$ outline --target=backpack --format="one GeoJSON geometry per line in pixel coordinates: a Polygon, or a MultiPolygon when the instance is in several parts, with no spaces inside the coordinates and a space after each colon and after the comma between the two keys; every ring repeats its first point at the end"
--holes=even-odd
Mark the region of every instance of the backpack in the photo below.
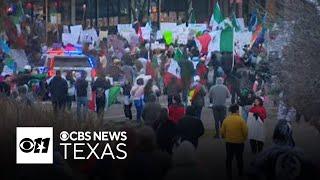
{"type": "Polygon", "coordinates": [[[97,88],[96,91],[96,97],[99,98],[104,98],[105,96],[105,90],[102,88],[97,88]]]}

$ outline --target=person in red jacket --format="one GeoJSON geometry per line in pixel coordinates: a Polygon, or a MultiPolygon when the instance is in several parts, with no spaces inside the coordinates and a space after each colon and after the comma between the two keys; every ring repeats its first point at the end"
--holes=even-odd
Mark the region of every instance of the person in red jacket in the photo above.
{"type": "Polygon", "coordinates": [[[179,94],[175,94],[177,95],[174,95],[173,100],[173,104],[169,105],[168,110],[169,108],[169,118],[173,123],[177,124],[181,118],[185,116],[185,108],[182,103],[181,100],[181,98],[179,94]]]}
{"type": "MultiPolygon", "coordinates": [[[[259,126],[257,126],[251,127],[250,122],[249,125],[249,131],[250,131],[251,128],[255,128],[255,129],[259,127],[263,128],[265,120],[267,117],[266,109],[264,108],[263,104],[263,100],[260,98],[256,98],[254,104],[254,106],[248,111],[253,114],[253,118],[256,120],[252,122],[256,122],[260,119],[262,122],[263,123],[258,123],[259,126]]],[[[260,131],[256,131],[257,134],[252,134],[252,138],[249,132],[250,143],[251,149],[254,154],[261,152],[263,149],[264,143],[263,139],[265,139],[260,137],[265,137],[264,131],[262,130],[260,131]]]]}

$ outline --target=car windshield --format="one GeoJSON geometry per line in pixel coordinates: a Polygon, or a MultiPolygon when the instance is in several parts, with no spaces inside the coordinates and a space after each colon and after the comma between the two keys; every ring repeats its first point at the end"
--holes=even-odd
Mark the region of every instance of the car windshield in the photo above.
{"type": "Polygon", "coordinates": [[[54,59],[54,63],[55,67],[62,67],[60,68],[67,67],[82,67],[89,68],[91,67],[88,61],[88,57],[84,56],[74,57],[75,56],[70,57],[66,56],[56,56],[54,59]]]}

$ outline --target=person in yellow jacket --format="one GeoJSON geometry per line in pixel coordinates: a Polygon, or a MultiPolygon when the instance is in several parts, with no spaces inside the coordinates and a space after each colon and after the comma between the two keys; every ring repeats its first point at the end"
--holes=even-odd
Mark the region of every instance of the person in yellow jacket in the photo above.
{"type": "Polygon", "coordinates": [[[228,179],[232,179],[232,165],[233,157],[235,156],[237,161],[238,171],[239,176],[243,176],[243,158],[244,144],[247,139],[248,132],[248,128],[245,121],[243,119],[240,115],[239,112],[239,106],[237,105],[232,105],[228,108],[231,114],[223,121],[222,126],[220,130],[221,135],[224,139],[226,143],[226,165],[227,175],[228,179]]]}

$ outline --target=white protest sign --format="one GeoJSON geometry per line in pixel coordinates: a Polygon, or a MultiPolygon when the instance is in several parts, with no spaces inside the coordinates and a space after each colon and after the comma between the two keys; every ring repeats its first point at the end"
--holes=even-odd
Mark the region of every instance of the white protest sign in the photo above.
{"type": "Polygon", "coordinates": [[[90,43],[94,41],[94,42],[98,41],[99,37],[98,38],[97,32],[93,27],[92,29],[86,30],[81,33],[81,42],[85,42],[90,43]]]}
{"type": "Polygon", "coordinates": [[[170,23],[166,22],[164,23],[160,23],[160,30],[163,34],[164,31],[173,31],[177,28],[177,24],[175,23],[170,23]]]}
{"type": "Polygon", "coordinates": [[[21,49],[11,49],[10,54],[10,55],[15,62],[16,62],[17,66],[17,68],[18,70],[23,68],[24,66],[28,64],[28,61],[25,51],[21,49]]]}
{"type": "Polygon", "coordinates": [[[71,33],[62,33],[62,39],[63,45],[72,44],[73,45],[77,44],[77,39],[75,39],[71,33]]]}
{"type": "Polygon", "coordinates": [[[186,45],[188,41],[189,31],[185,30],[187,31],[184,31],[178,34],[177,36],[178,42],[176,43],[186,45]]]}
{"type": "Polygon", "coordinates": [[[132,26],[132,24],[118,24],[117,27],[118,32],[120,33],[121,32],[130,31],[134,30],[132,26]]]}
{"type": "Polygon", "coordinates": [[[71,33],[72,38],[76,40],[77,43],[78,41],[78,40],[82,31],[83,31],[82,26],[83,25],[74,25],[76,26],[72,26],[70,27],[71,33]]]}
{"type": "Polygon", "coordinates": [[[147,27],[143,27],[141,28],[142,34],[143,39],[148,40],[150,40],[151,30],[151,29],[147,27]]]}
{"type": "Polygon", "coordinates": [[[201,32],[207,29],[207,24],[189,24],[188,28],[190,28],[188,29],[196,32],[202,31],[201,32]]]}
{"type": "Polygon", "coordinates": [[[99,40],[102,41],[103,39],[108,37],[108,31],[100,31],[99,34],[99,40]]]}
{"type": "Polygon", "coordinates": [[[245,25],[244,20],[243,18],[237,18],[237,20],[240,26],[241,30],[245,29],[245,25]]]}
{"type": "Polygon", "coordinates": [[[244,55],[245,52],[243,51],[243,47],[246,45],[250,44],[252,36],[252,32],[246,31],[242,32],[235,32],[235,37],[234,35],[235,41],[234,39],[235,45],[234,50],[235,48],[235,53],[239,55],[240,57],[244,55]]]}
{"type": "Polygon", "coordinates": [[[162,39],[163,37],[163,35],[161,31],[157,31],[156,38],[158,40],[162,39]]]}

